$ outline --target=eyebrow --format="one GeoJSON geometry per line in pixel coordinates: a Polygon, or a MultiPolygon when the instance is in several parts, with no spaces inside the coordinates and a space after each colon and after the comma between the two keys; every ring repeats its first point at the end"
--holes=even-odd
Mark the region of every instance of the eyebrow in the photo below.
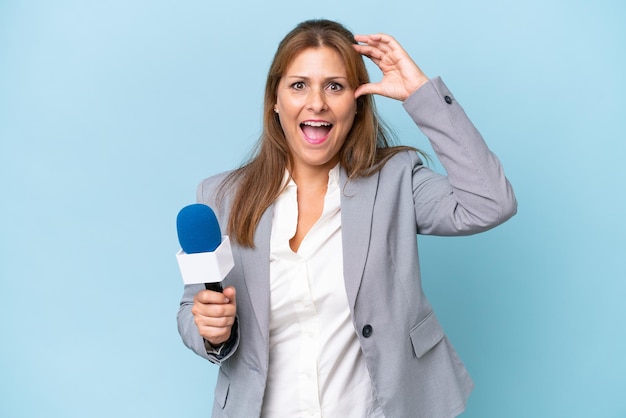
{"type": "MultiPolygon", "coordinates": [[[[343,80],[347,80],[349,79],[345,76],[330,76],[323,79],[326,81],[341,79],[343,80]]],[[[311,79],[310,77],[297,75],[286,75],[285,78],[294,78],[298,79],[307,80],[307,81],[311,79]]]]}

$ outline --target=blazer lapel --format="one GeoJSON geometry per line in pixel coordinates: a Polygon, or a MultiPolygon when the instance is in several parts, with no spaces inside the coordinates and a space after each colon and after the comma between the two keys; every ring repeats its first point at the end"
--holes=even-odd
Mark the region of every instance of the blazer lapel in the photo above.
{"type": "Polygon", "coordinates": [[[345,285],[350,308],[354,308],[355,303],[363,275],[365,265],[370,244],[371,229],[374,203],[378,186],[379,174],[375,172],[372,176],[348,180],[345,171],[342,167],[340,180],[341,194],[341,210],[343,253],[343,265],[345,285]]]}
{"type": "Polygon", "coordinates": [[[270,256],[270,241],[273,212],[273,204],[264,213],[257,227],[255,235],[255,249],[247,248],[243,249],[242,259],[246,259],[243,265],[243,270],[247,294],[266,346],[269,344],[270,283],[270,266],[269,262],[270,256]]]}

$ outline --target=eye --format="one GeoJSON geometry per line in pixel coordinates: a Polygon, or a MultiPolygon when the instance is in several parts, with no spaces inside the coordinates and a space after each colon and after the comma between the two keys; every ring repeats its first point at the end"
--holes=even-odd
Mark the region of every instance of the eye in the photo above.
{"type": "Polygon", "coordinates": [[[296,81],[298,82],[294,82],[291,86],[294,90],[303,90],[305,87],[305,83],[302,81],[296,81]]]}
{"type": "Polygon", "coordinates": [[[334,82],[330,82],[327,86],[327,87],[330,91],[337,92],[343,90],[343,85],[339,84],[341,83],[334,82]]]}

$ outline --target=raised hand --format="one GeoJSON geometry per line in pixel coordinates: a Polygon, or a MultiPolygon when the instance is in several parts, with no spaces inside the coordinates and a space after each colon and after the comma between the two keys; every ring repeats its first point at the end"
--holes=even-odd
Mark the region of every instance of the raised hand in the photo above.
{"type": "Polygon", "coordinates": [[[371,59],[382,71],[383,76],[380,82],[364,84],[358,87],[355,92],[355,98],[365,94],[376,94],[403,101],[416,90],[428,81],[427,77],[397,41],[391,36],[384,34],[373,34],[371,35],[356,35],[355,40],[360,43],[353,46],[358,52],[371,59]]]}

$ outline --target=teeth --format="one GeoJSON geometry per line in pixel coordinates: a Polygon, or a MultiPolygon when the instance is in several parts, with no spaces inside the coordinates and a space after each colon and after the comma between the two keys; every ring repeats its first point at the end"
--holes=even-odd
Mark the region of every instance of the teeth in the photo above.
{"type": "Polygon", "coordinates": [[[314,127],[330,126],[333,124],[326,122],[307,121],[306,121],[301,124],[314,127]]]}

